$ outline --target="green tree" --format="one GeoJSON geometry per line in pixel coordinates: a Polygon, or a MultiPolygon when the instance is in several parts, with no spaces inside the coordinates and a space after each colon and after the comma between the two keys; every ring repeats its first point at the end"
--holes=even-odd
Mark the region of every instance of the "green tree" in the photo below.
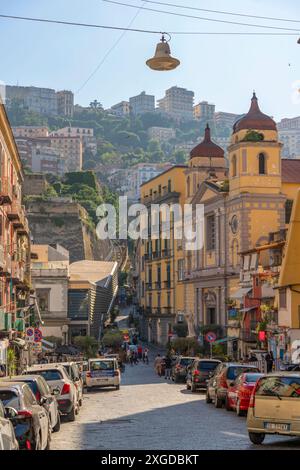
{"type": "Polygon", "coordinates": [[[98,349],[98,342],[94,337],[88,336],[75,336],[73,340],[74,344],[79,348],[86,358],[90,358],[94,357],[97,353],[98,349]]]}

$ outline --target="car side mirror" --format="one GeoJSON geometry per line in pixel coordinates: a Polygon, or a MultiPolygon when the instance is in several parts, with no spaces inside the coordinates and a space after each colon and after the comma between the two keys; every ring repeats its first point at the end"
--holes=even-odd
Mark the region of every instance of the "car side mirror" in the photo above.
{"type": "Polygon", "coordinates": [[[56,388],[52,390],[52,395],[55,395],[56,396],[60,394],[60,389],[58,388],[56,388]]]}
{"type": "Polygon", "coordinates": [[[18,417],[18,411],[15,409],[11,407],[5,407],[5,417],[9,419],[12,419],[16,417],[17,415],[18,417]]]}
{"type": "Polygon", "coordinates": [[[45,397],[41,397],[40,401],[39,402],[40,405],[43,405],[47,402],[47,398],[45,397]]]}

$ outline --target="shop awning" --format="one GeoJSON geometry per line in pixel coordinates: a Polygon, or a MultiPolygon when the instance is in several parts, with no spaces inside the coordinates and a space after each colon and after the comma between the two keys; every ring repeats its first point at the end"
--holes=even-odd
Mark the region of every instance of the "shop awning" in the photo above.
{"type": "Polygon", "coordinates": [[[213,344],[216,344],[223,343],[231,341],[237,340],[240,338],[234,337],[226,337],[215,341],[213,344]]]}
{"type": "Polygon", "coordinates": [[[241,288],[236,291],[231,297],[234,299],[243,299],[243,297],[247,295],[252,289],[251,287],[249,288],[241,288]]]}
{"type": "Polygon", "coordinates": [[[239,312],[243,313],[247,313],[248,312],[256,309],[257,308],[259,307],[251,306],[253,307],[244,308],[239,310],[239,312]]]}
{"type": "Polygon", "coordinates": [[[26,345],[26,341],[20,338],[16,338],[12,340],[11,343],[14,344],[19,347],[24,348],[26,345]]]}

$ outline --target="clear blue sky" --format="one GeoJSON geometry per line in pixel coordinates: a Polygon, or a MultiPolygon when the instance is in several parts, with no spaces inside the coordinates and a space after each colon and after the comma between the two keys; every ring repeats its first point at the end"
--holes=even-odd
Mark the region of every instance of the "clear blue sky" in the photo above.
{"type": "MultiPolygon", "coordinates": [[[[164,94],[164,90],[175,85],[185,87],[195,92],[195,101],[205,100],[215,103],[218,110],[240,113],[247,111],[252,91],[256,90],[262,110],[278,119],[300,115],[300,104],[292,100],[293,84],[300,79],[300,47],[297,43],[297,37],[231,36],[173,36],[171,44],[173,55],[179,57],[182,63],[180,67],[172,72],[161,73],[152,71],[145,66],[145,60],[152,55],[160,37],[128,32],[96,74],[75,98],[75,102],[84,105],[95,99],[100,100],[106,108],[144,90],[160,99],[164,94]]],[[[121,32],[51,25],[0,19],[0,41],[2,48],[0,80],[8,84],[30,85],[77,91],[119,36],[121,32]]],[[[137,10],[105,3],[99,0],[1,0],[0,13],[122,26],[127,26],[137,10]]],[[[268,16],[299,19],[299,23],[285,23],[229,17],[199,12],[193,14],[236,21],[259,23],[298,28],[300,37],[300,3],[295,0],[218,0],[173,0],[172,3],[268,16]]],[[[256,29],[230,25],[225,25],[192,19],[174,17],[141,10],[132,27],[170,31],[179,30],[212,31],[255,31],[256,29]]],[[[127,3],[142,5],[142,0],[122,0],[127,3]]],[[[173,8],[177,12],[184,11],[173,8]]]]}

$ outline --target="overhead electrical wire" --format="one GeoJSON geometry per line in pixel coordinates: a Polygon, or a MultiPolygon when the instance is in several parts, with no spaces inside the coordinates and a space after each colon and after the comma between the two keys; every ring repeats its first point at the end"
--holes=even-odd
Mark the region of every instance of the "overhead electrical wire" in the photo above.
{"type": "Polygon", "coordinates": [[[287,22],[300,23],[300,20],[281,18],[275,17],[271,17],[255,15],[238,13],[219,10],[215,10],[207,9],[202,8],[176,4],[167,2],[156,1],[152,0],[145,0],[146,3],[154,4],[173,7],[177,8],[190,10],[197,11],[201,11],[209,13],[213,13],[240,17],[245,17],[250,18],[267,20],[276,21],[287,22]]]}
{"type": "MultiPolygon", "coordinates": [[[[139,33],[154,34],[163,34],[167,31],[160,30],[155,30],[113,26],[111,25],[105,25],[85,23],[74,22],[62,20],[55,20],[43,18],[28,17],[12,15],[0,14],[0,19],[6,19],[19,20],[33,22],[37,22],[70,26],[92,28],[96,28],[109,30],[126,31],[139,33]]],[[[299,36],[299,30],[291,30],[294,31],[289,33],[271,32],[242,32],[244,31],[236,32],[222,32],[189,31],[173,31],[168,31],[171,35],[247,35],[270,36],[299,36]]],[[[138,8],[137,6],[134,8],[138,8]]]]}
{"type": "MultiPolygon", "coordinates": [[[[78,89],[75,94],[78,94],[87,84],[98,71],[104,63],[105,61],[121,41],[128,31],[129,30],[123,30],[121,34],[113,44],[104,55],[98,65],[78,89]]],[[[143,0],[142,4],[131,20],[128,25],[129,29],[133,23],[142,10],[146,2],[143,0]]]]}
{"type": "MultiPolygon", "coordinates": [[[[224,20],[213,18],[202,17],[194,15],[189,15],[182,13],[178,13],[167,10],[162,10],[148,7],[144,7],[144,10],[153,12],[167,14],[173,16],[187,18],[196,19],[210,22],[214,22],[226,24],[244,26],[257,28],[279,30],[290,31],[294,31],[299,33],[300,29],[266,25],[262,25],[247,23],[236,22],[232,21],[224,20]]],[[[121,2],[113,0],[101,0],[106,3],[113,4],[130,8],[138,8],[138,6],[136,5],[121,2]]]]}

